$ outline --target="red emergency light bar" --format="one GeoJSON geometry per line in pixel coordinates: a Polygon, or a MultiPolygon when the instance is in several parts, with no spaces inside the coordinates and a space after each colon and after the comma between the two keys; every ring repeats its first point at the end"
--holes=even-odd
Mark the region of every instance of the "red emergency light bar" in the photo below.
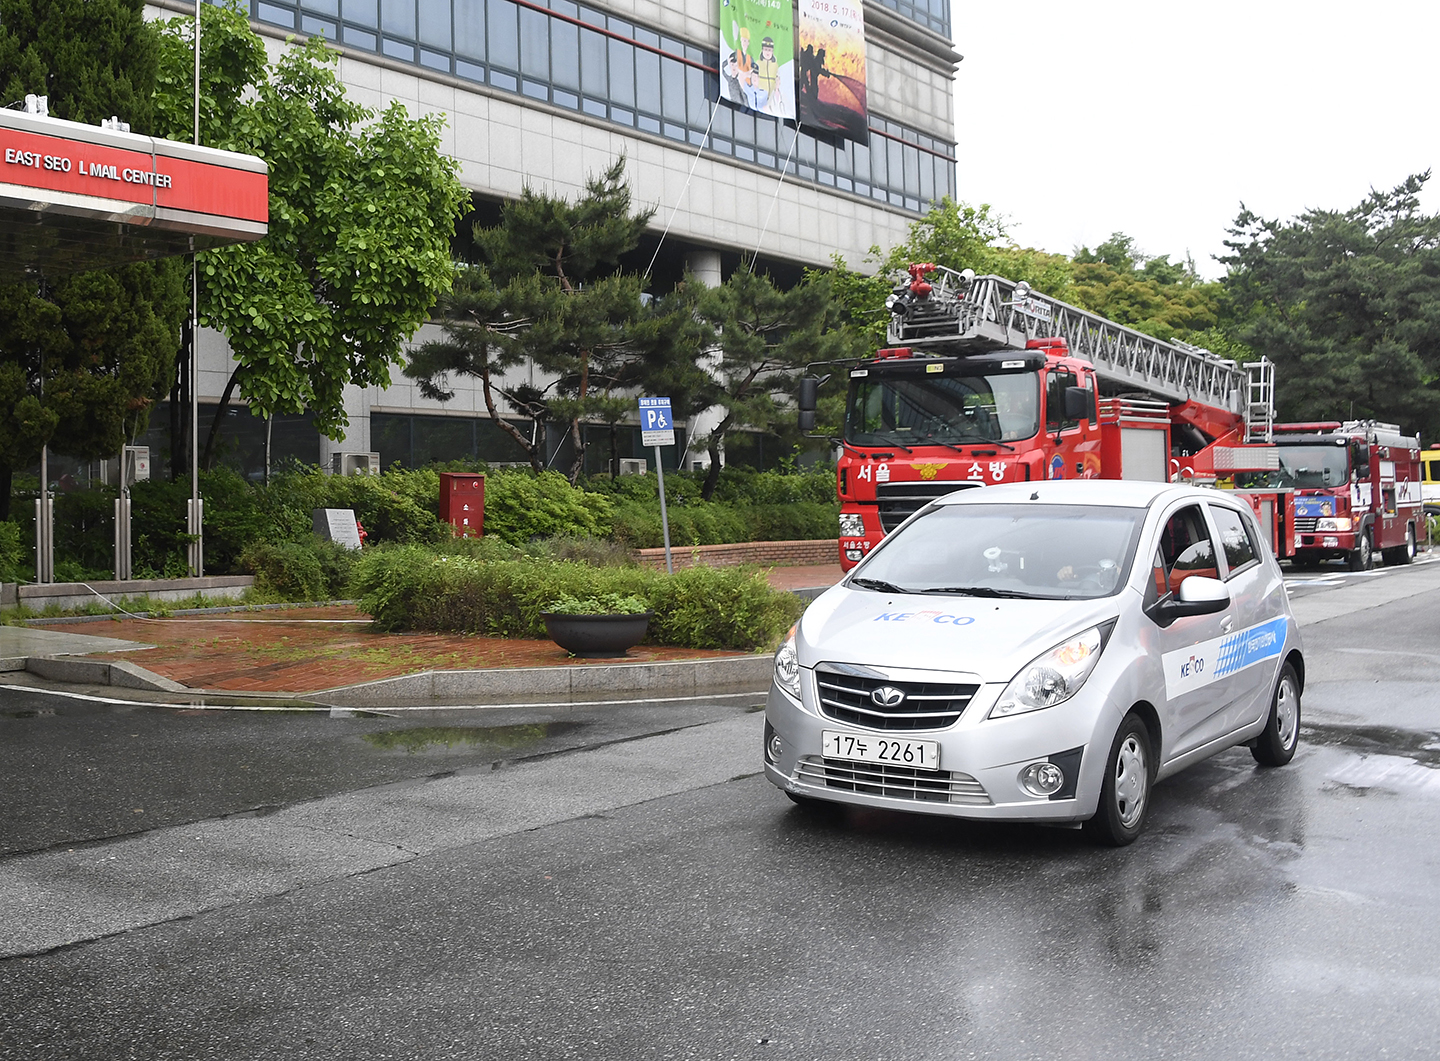
{"type": "Polygon", "coordinates": [[[882,359],[898,359],[909,358],[913,356],[913,352],[911,348],[905,347],[899,348],[886,348],[877,350],[875,357],[877,360],[882,359]]]}

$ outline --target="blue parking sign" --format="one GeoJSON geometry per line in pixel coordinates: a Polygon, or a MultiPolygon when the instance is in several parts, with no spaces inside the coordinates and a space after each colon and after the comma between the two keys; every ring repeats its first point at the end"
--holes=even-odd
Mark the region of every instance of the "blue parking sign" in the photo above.
{"type": "Polygon", "coordinates": [[[670,446],[675,444],[675,440],[670,398],[666,397],[639,397],[639,406],[642,434],[642,445],[647,447],[658,446],[670,446]]]}

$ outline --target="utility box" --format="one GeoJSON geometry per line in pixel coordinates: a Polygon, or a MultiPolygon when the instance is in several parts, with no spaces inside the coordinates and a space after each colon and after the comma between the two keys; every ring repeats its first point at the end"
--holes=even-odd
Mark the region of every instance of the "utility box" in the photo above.
{"type": "Polygon", "coordinates": [[[440,473],[439,515],[442,521],[450,523],[459,537],[480,537],[483,533],[485,475],[473,473],[440,473]]]}
{"type": "Polygon", "coordinates": [[[620,458],[618,464],[618,475],[642,475],[647,474],[648,467],[646,458],[620,458]]]}
{"type": "Polygon", "coordinates": [[[128,445],[123,448],[123,466],[121,460],[109,459],[101,461],[101,480],[108,486],[127,486],[150,480],[150,451],[148,446],[132,446],[128,445]]]}

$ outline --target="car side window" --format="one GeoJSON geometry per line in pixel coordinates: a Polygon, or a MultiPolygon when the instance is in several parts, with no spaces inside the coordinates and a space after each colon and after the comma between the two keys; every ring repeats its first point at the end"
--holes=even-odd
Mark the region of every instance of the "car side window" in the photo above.
{"type": "Polygon", "coordinates": [[[1216,555],[1199,505],[1189,505],[1172,514],[1166,522],[1159,543],[1159,557],[1165,572],[1165,592],[1176,593],[1186,578],[1196,575],[1218,578],[1216,555]]]}
{"type": "Polygon", "coordinates": [[[1215,523],[1226,559],[1228,570],[1227,578],[1259,561],[1258,555],[1254,544],[1239,513],[1217,505],[1211,505],[1210,511],[1215,523]]]}

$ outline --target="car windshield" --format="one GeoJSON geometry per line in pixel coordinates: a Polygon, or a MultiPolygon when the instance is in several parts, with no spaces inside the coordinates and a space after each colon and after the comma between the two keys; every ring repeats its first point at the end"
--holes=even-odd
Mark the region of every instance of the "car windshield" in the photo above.
{"type": "Polygon", "coordinates": [[[1146,510],[1133,508],[981,503],[937,505],[891,536],[858,569],[850,584],[883,592],[889,591],[1048,599],[1086,599],[1113,595],[1125,582],[1146,510]]]}
{"type": "Polygon", "coordinates": [[[1316,488],[1343,485],[1349,483],[1349,464],[1347,447],[1340,445],[1282,445],[1277,448],[1279,468],[1271,471],[1237,474],[1236,485],[1245,488],[1286,487],[1303,488],[1316,488]]]}
{"type": "Polygon", "coordinates": [[[930,443],[953,444],[978,441],[1015,441],[1033,438],[1039,427],[1039,378],[1033,371],[976,375],[875,376],[852,379],[845,425],[845,441],[862,446],[923,444],[930,443]]]}

